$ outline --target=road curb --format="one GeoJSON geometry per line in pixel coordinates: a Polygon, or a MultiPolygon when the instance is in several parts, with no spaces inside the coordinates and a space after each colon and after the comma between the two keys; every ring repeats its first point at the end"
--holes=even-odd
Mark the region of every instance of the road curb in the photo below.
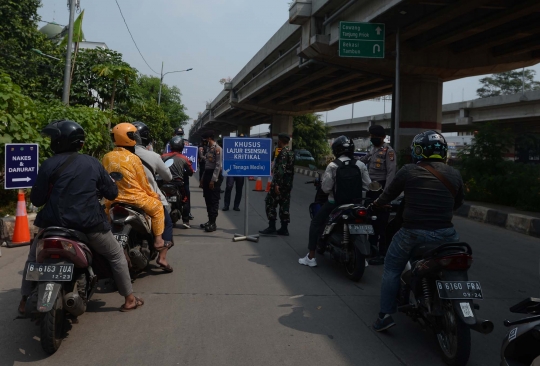
{"type": "MultiPolygon", "coordinates": [[[[466,204],[465,202],[459,209],[455,211],[455,215],[473,220],[479,222],[485,223],[503,228],[531,236],[540,238],[540,218],[518,214],[510,213],[482,206],[466,204]]],[[[317,177],[317,171],[312,171],[306,168],[300,167],[295,167],[295,172],[312,177],[317,177]]]]}

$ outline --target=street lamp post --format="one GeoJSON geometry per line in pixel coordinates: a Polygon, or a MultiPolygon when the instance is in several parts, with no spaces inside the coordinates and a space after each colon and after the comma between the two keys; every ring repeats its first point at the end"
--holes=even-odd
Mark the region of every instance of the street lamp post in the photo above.
{"type": "Polygon", "coordinates": [[[76,0],[70,0],[69,3],[70,14],[68,32],[68,38],[66,54],[66,61],[64,74],[63,89],[63,93],[62,102],[67,105],[69,105],[70,88],[71,68],[71,56],[73,37],[73,30],[75,10],[76,4],[76,0]]]}
{"type": "Polygon", "coordinates": [[[164,63],[162,62],[161,74],[160,81],[159,91],[158,100],[158,106],[160,105],[162,89],[163,80],[165,75],[173,73],[177,73],[190,71],[194,69],[193,68],[185,69],[187,70],[174,71],[163,73],[163,69],[164,63]]]}

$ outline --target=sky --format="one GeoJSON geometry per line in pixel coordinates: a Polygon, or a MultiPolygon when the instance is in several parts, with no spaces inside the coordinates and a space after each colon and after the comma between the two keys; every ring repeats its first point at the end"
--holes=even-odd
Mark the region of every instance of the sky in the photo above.
{"type": "MultiPolygon", "coordinates": [[[[224,87],[219,83],[220,78],[234,77],[288,19],[288,0],[117,0],[140,50],[153,72],[145,63],[139,54],[124,24],[115,0],[80,0],[81,8],[85,10],[83,29],[87,41],[105,42],[109,48],[122,53],[125,61],[144,74],[159,76],[162,61],[166,72],[193,68],[193,71],[166,75],[164,82],[178,87],[182,93],[182,100],[187,109],[187,113],[192,119],[205,109],[206,102],[213,100],[224,87]]],[[[457,102],[476,99],[476,90],[479,86],[480,76],[444,83],[443,103],[457,102]]],[[[65,0],[42,0],[42,6],[39,11],[42,20],[64,25],[68,23],[69,15],[65,0]]],[[[354,117],[382,114],[385,103],[368,101],[354,104],[354,117]]],[[[352,106],[341,107],[323,114],[323,120],[333,121],[351,118],[352,106]]],[[[267,131],[267,125],[253,128],[252,133],[267,131]]],[[[531,68],[537,71],[537,79],[540,79],[540,64],[531,68]]],[[[386,102],[386,112],[390,112],[390,103],[386,102]]]]}

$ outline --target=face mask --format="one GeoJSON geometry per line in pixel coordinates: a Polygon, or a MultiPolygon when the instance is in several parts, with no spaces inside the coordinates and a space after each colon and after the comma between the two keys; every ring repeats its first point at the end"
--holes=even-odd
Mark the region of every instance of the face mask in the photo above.
{"type": "Polygon", "coordinates": [[[375,146],[380,146],[382,144],[382,140],[383,139],[374,137],[370,139],[371,143],[375,146]]]}

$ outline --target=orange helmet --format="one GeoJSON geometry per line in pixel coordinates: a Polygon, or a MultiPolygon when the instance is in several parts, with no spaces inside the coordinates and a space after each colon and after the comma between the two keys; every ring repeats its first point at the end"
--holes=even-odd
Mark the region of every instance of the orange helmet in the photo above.
{"type": "Polygon", "coordinates": [[[133,124],[129,123],[121,123],[112,128],[111,133],[111,137],[115,145],[121,147],[131,147],[136,145],[135,135],[138,130],[133,124]]]}

